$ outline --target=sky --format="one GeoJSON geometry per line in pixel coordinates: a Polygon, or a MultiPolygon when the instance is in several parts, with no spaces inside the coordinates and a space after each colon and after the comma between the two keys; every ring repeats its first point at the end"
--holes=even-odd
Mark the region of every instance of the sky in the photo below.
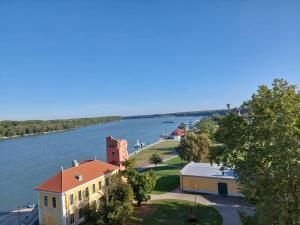
{"type": "Polygon", "coordinates": [[[244,100],[248,100],[261,84],[271,85],[274,78],[284,78],[292,84],[300,85],[300,1],[296,0],[277,1],[253,0],[180,0],[114,0],[110,1],[94,0],[44,0],[0,0],[0,120],[46,119],[88,117],[112,115],[136,115],[226,108],[227,103],[238,107],[244,100]]]}

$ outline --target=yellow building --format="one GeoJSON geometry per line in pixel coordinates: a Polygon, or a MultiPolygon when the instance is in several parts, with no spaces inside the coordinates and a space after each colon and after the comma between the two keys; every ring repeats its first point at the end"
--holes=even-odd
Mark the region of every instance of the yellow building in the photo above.
{"type": "Polygon", "coordinates": [[[114,165],[96,160],[89,160],[79,163],[73,160],[73,167],[63,170],[63,169],[57,174],[34,189],[38,191],[39,215],[39,225],[76,225],[81,223],[84,219],[82,209],[87,203],[97,203],[102,195],[102,191],[108,177],[119,171],[119,167],[114,165]]]}
{"type": "Polygon", "coordinates": [[[182,191],[203,193],[210,194],[222,195],[237,196],[242,196],[242,194],[240,193],[237,181],[237,178],[234,173],[234,169],[226,168],[222,169],[222,167],[216,164],[202,163],[197,163],[191,162],[184,167],[180,172],[180,186],[182,191]]]}

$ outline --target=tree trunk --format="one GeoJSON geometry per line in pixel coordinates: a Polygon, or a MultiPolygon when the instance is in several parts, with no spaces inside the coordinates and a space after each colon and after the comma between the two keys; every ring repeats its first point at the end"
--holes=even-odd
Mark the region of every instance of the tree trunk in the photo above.
{"type": "Polygon", "coordinates": [[[141,201],[137,201],[137,206],[140,207],[141,207],[141,201]]]}

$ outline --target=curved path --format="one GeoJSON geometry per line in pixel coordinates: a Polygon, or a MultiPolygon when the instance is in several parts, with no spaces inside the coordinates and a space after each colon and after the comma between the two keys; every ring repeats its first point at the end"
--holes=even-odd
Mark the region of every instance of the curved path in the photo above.
{"type": "Polygon", "coordinates": [[[152,195],[151,200],[177,199],[180,200],[195,201],[195,197],[197,203],[214,207],[221,215],[223,219],[223,225],[242,225],[237,210],[244,211],[249,214],[252,210],[251,207],[243,205],[241,198],[229,197],[225,197],[209,195],[198,195],[200,194],[195,195],[181,192],[179,189],[174,190],[174,191],[158,195],[152,195]]]}

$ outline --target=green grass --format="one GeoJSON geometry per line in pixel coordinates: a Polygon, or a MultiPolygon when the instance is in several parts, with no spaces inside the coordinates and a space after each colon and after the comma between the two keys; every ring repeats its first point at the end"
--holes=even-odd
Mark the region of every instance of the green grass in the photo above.
{"type": "Polygon", "coordinates": [[[149,164],[149,160],[152,155],[152,154],[157,153],[163,160],[172,156],[175,154],[175,148],[179,145],[179,141],[164,141],[155,145],[145,149],[135,155],[134,155],[129,159],[134,159],[136,163],[136,167],[141,167],[149,164]]]}
{"type": "Polygon", "coordinates": [[[171,166],[175,166],[181,168],[183,168],[187,163],[186,161],[180,160],[182,159],[178,156],[177,156],[173,158],[164,162],[164,164],[171,166]]]}
{"type": "Polygon", "coordinates": [[[196,206],[193,202],[178,200],[162,200],[160,201],[151,201],[149,205],[144,205],[140,208],[136,208],[136,209],[128,224],[131,225],[186,225],[191,224],[188,221],[190,217],[190,209],[193,208],[195,214],[198,222],[192,224],[202,225],[222,225],[222,218],[218,212],[214,208],[198,204],[196,206]]]}
{"type": "MultiPolygon", "coordinates": [[[[158,166],[151,169],[155,172],[157,180],[156,179],[156,184],[152,193],[153,194],[160,194],[168,192],[173,190],[180,186],[180,180],[179,173],[181,169],[181,168],[187,163],[183,162],[178,156],[174,158],[165,162],[166,165],[162,166],[158,166]]],[[[149,169],[142,171],[145,172],[151,170],[149,169]]]]}
{"type": "MultiPolygon", "coordinates": [[[[152,193],[153,194],[160,194],[171,191],[179,187],[180,182],[179,173],[180,169],[178,168],[171,167],[167,166],[159,166],[155,168],[150,169],[155,172],[156,176],[156,184],[152,193]]],[[[149,169],[142,171],[145,172],[149,170],[149,169]]]]}

